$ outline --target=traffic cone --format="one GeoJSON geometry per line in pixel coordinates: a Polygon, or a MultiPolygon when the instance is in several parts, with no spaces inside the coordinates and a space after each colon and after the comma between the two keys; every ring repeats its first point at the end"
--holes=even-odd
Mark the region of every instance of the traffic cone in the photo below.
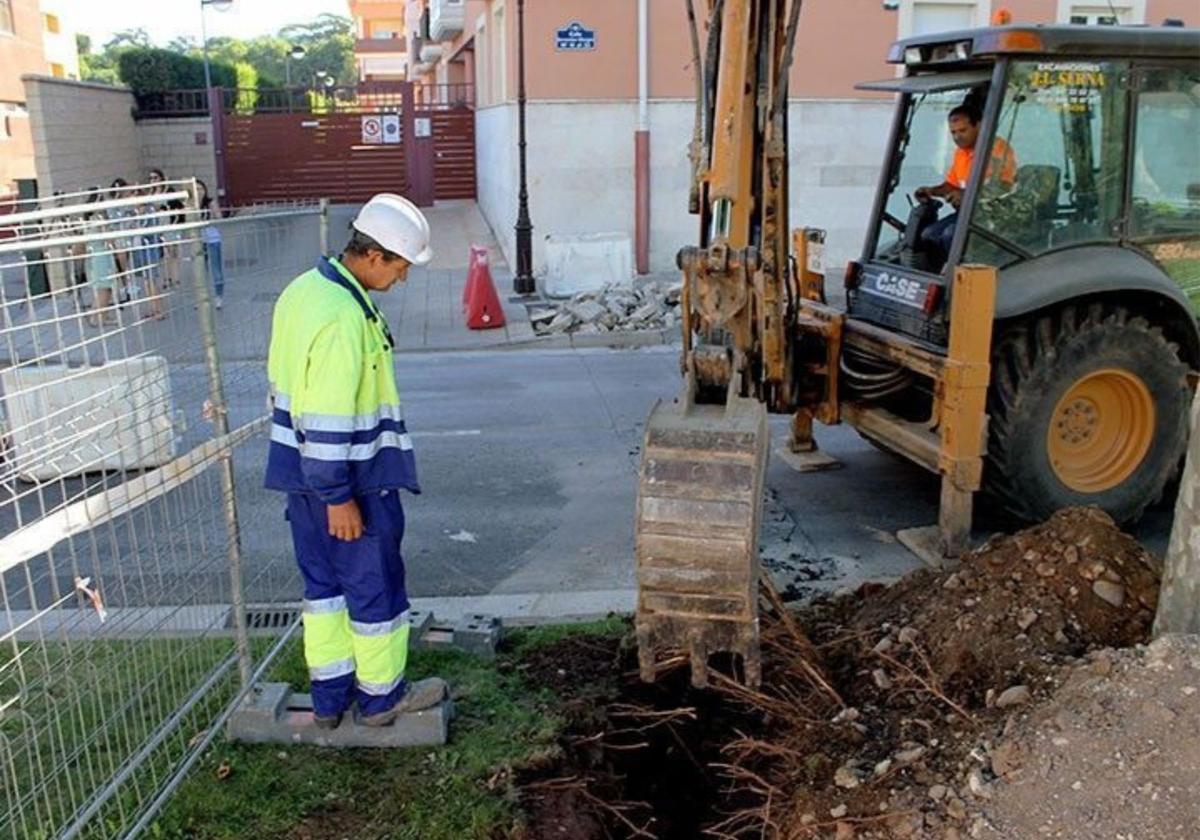
{"type": "Polygon", "coordinates": [[[497,328],[505,325],[505,318],[501,302],[491,275],[487,257],[487,249],[482,247],[482,257],[478,262],[473,286],[468,280],[470,294],[467,299],[465,315],[468,328],[474,330],[497,328]]]}
{"type": "Polygon", "coordinates": [[[488,250],[485,246],[472,244],[470,248],[470,254],[468,276],[463,290],[462,305],[464,313],[466,313],[482,272],[488,269],[488,250]]]}

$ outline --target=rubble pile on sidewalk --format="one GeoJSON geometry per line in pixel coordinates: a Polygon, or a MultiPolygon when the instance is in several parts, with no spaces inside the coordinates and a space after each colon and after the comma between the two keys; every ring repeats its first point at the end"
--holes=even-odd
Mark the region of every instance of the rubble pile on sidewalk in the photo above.
{"type": "Polygon", "coordinates": [[[647,280],[628,285],[611,285],[597,291],[583,292],[561,302],[547,302],[531,309],[530,316],[534,331],[540,335],[575,334],[592,334],[674,328],[679,322],[679,306],[682,286],[679,280],[647,280]]]}

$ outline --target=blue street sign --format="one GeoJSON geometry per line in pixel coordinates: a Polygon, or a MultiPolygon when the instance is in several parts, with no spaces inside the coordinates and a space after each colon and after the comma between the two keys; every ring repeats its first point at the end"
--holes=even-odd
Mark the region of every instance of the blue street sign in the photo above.
{"type": "Polygon", "coordinates": [[[556,31],[556,51],[588,51],[596,49],[596,37],[595,30],[586,29],[579,21],[574,21],[564,28],[556,31]]]}

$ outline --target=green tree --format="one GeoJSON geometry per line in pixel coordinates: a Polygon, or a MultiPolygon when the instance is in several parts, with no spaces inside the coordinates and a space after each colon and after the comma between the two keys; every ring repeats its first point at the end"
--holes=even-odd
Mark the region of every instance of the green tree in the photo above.
{"type": "Polygon", "coordinates": [[[147,48],[152,46],[147,30],[143,27],[137,27],[116,32],[110,40],[103,46],[106,52],[125,47],[138,47],[147,48]]]}
{"type": "MultiPolygon", "coordinates": [[[[314,84],[318,70],[330,75],[340,84],[353,84],[358,77],[353,55],[353,25],[349,18],[326,13],[309,22],[286,25],[275,34],[252,38],[216,37],[209,39],[208,49],[214,84],[245,89],[260,89],[283,86],[290,62],[292,85],[308,86],[314,84]],[[289,59],[290,52],[297,44],[306,50],[302,59],[289,59]]],[[[163,90],[167,87],[203,87],[202,49],[194,37],[183,35],[172,39],[165,50],[154,50],[146,29],[139,27],[118,32],[97,53],[90,38],[81,35],[79,42],[82,75],[84,79],[114,84],[123,82],[138,90],[163,90]],[[131,51],[136,51],[132,57],[122,58],[131,51]]]]}
{"type": "Polygon", "coordinates": [[[80,75],[83,80],[116,85],[119,81],[118,74],[113,54],[107,50],[99,55],[92,52],[92,39],[85,34],[77,34],[76,40],[80,61],[80,75]]]}
{"type": "MultiPolygon", "coordinates": [[[[302,62],[305,81],[310,80],[319,69],[333,76],[339,84],[353,84],[357,79],[357,70],[353,56],[353,25],[351,19],[332,14],[324,13],[308,24],[294,24],[283,27],[279,32],[279,36],[290,44],[298,44],[306,48],[306,54],[302,62]]],[[[297,81],[296,64],[293,64],[293,81],[297,81]]]]}

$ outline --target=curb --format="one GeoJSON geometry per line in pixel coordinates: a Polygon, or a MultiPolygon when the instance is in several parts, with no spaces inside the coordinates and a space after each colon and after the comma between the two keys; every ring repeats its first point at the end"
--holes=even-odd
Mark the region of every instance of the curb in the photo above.
{"type": "Polygon", "coordinates": [[[492,344],[451,345],[413,348],[396,348],[394,355],[404,355],[430,353],[576,349],[606,348],[611,349],[636,349],[645,347],[668,346],[679,343],[680,333],[677,328],[656,330],[648,330],[614,333],[597,333],[580,335],[564,334],[544,336],[536,336],[492,344]]]}

